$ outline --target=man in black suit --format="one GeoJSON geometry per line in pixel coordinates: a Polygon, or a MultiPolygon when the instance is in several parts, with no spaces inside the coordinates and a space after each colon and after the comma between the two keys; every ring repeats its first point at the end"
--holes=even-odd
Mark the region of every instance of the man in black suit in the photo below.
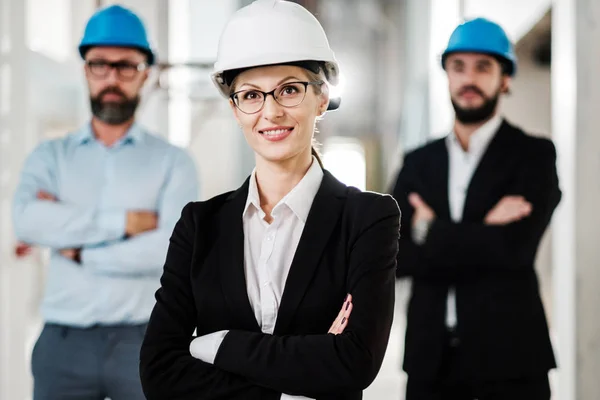
{"type": "Polygon", "coordinates": [[[406,400],[484,400],[507,399],[548,400],[550,396],[548,372],[556,366],[534,266],[539,243],[561,198],[555,164],[556,154],[554,144],[549,140],[528,135],[502,118],[498,112],[498,98],[508,90],[517,66],[512,46],[501,27],[491,21],[480,18],[460,24],[453,33],[441,62],[448,75],[449,90],[455,113],[454,130],[446,137],[432,142],[407,154],[393,191],[402,212],[401,233],[397,277],[412,277],[412,292],[408,308],[404,368],[408,375],[406,400]]]}

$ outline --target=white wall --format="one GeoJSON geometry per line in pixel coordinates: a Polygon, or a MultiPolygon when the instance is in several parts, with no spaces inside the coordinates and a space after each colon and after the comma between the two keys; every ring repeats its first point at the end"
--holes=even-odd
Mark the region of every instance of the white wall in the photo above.
{"type": "MultiPolygon", "coordinates": [[[[536,65],[531,58],[532,47],[530,43],[524,43],[518,47],[517,54],[519,59],[518,70],[511,87],[511,94],[503,98],[502,109],[508,120],[519,126],[528,133],[539,136],[552,138],[551,128],[552,124],[551,111],[551,76],[549,67],[536,65]]],[[[544,237],[539,250],[536,264],[541,287],[542,295],[549,323],[552,324],[552,252],[551,227],[544,237]]]]}

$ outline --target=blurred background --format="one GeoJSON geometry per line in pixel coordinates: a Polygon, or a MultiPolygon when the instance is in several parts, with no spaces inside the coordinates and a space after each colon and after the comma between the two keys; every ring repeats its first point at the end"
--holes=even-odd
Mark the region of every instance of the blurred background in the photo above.
{"type": "MultiPolygon", "coordinates": [[[[322,22],[341,66],[341,108],[327,115],[320,124],[318,136],[326,168],[347,184],[372,191],[389,192],[404,152],[449,132],[453,118],[446,78],[438,60],[454,27],[465,18],[483,16],[500,23],[516,45],[519,67],[510,95],[502,102],[503,115],[526,131],[552,138],[557,146],[560,183],[564,196],[537,257],[541,288],[560,367],[552,376],[555,400],[595,400],[600,398],[600,287],[600,220],[596,205],[600,203],[600,133],[597,128],[600,121],[600,1],[580,0],[298,0],[322,22]]],[[[15,239],[11,222],[11,201],[24,159],[40,141],[72,132],[89,119],[89,99],[77,46],[88,18],[97,7],[117,2],[85,0],[0,0],[0,400],[31,399],[30,353],[42,325],[38,310],[44,281],[46,256],[43,251],[21,261],[13,256],[15,239]]],[[[225,103],[209,79],[221,31],[230,14],[251,0],[131,0],[119,2],[138,12],[146,24],[159,60],[143,95],[137,119],[149,129],[190,150],[198,166],[202,200],[238,187],[252,170],[254,158],[225,103]]],[[[403,399],[405,376],[401,370],[405,311],[410,282],[398,282],[396,317],[384,367],[364,398],[374,400],[403,399]]]]}

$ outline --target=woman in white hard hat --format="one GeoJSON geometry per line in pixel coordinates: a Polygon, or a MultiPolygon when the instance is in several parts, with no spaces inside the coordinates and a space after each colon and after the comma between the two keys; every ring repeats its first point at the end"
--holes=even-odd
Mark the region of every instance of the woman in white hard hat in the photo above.
{"type": "Polygon", "coordinates": [[[255,154],[256,169],[238,190],[186,206],[172,236],[160,288],[141,352],[141,378],[147,399],[359,399],[380,370],[393,320],[395,272],[399,230],[399,209],[392,197],[345,186],[324,169],[312,144],[316,120],[332,107],[328,95],[329,86],[338,80],[338,66],[321,25],[306,9],[289,1],[259,0],[235,13],[222,34],[213,78],[221,93],[228,98],[234,115],[255,154]]]}

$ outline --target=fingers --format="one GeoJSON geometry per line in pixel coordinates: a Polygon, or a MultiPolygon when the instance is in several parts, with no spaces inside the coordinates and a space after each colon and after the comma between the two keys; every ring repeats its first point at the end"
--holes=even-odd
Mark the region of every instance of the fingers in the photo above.
{"type": "Polygon", "coordinates": [[[485,223],[502,225],[517,221],[531,214],[533,207],[531,203],[526,200],[523,196],[504,196],[498,203],[489,213],[486,217],[485,223]]]}
{"type": "Polygon", "coordinates": [[[333,322],[328,332],[328,333],[332,333],[337,334],[341,320],[343,319],[343,315],[348,303],[349,296],[348,294],[336,318],[333,322]]]}
{"type": "Polygon", "coordinates": [[[32,250],[32,247],[25,243],[19,242],[15,247],[14,251],[17,258],[21,258],[31,254],[32,250]]]}
{"type": "Polygon", "coordinates": [[[337,335],[343,333],[349,322],[349,316],[352,311],[353,305],[351,302],[346,302],[344,307],[342,309],[342,313],[334,322],[334,323],[328,332],[337,335]]]}
{"type": "Polygon", "coordinates": [[[532,205],[527,201],[523,198],[519,196],[521,198],[515,198],[511,199],[505,204],[506,210],[505,210],[509,217],[521,218],[530,214],[532,210],[532,205]]]}
{"type": "Polygon", "coordinates": [[[336,335],[342,333],[348,324],[350,315],[352,311],[353,307],[352,300],[352,296],[348,295],[340,310],[337,317],[331,326],[328,332],[336,335]]]}
{"type": "Polygon", "coordinates": [[[408,199],[409,203],[416,209],[422,207],[424,204],[424,202],[418,193],[414,193],[414,192],[409,194],[408,199]]]}
{"type": "Polygon", "coordinates": [[[43,200],[56,201],[57,199],[51,194],[45,191],[41,190],[40,189],[37,193],[36,197],[41,200],[43,200]]]}

